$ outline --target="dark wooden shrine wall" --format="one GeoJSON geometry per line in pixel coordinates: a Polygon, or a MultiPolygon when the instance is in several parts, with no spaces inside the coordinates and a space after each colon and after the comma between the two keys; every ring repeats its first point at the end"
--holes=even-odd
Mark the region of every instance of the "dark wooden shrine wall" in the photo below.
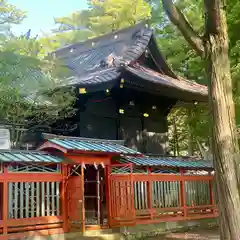
{"type": "Polygon", "coordinates": [[[127,89],[112,90],[110,95],[105,92],[100,92],[92,94],[88,99],[84,99],[84,108],[80,109],[80,117],[79,115],[80,123],[80,136],[82,137],[106,139],[118,139],[125,140],[125,145],[143,152],[147,153],[162,154],[166,153],[167,139],[166,132],[167,134],[167,117],[168,109],[170,106],[170,102],[165,98],[153,97],[153,96],[127,89]],[[124,111],[123,115],[119,112],[120,109],[124,111]],[[148,114],[148,117],[144,117],[144,114],[148,114]]]}
{"type": "Polygon", "coordinates": [[[35,145],[39,145],[43,140],[41,136],[41,132],[49,132],[55,134],[70,136],[81,137],[116,140],[124,140],[126,146],[130,147],[144,153],[161,154],[165,154],[167,150],[167,133],[168,129],[167,124],[167,117],[169,110],[173,104],[173,101],[163,97],[155,97],[149,94],[125,88],[121,89],[112,89],[109,94],[105,91],[93,93],[92,94],[80,95],[75,107],[78,109],[75,116],[68,119],[57,121],[50,130],[44,129],[39,132],[35,132],[33,137],[31,134],[27,134],[29,141],[35,145]],[[118,113],[120,109],[124,110],[123,114],[118,113]],[[143,117],[144,113],[148,114],[148,117],[143,117]]]}

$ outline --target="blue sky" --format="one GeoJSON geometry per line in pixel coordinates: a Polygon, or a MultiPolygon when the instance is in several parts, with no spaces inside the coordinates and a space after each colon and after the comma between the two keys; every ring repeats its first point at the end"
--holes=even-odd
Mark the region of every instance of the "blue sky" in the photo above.
{"type": "Polygon", "coordinates": [[[19,34],[24,33],[31,29],[33,35],[41,34],[41,31],[45,32],[49,32],[53,28],[54,24],[54,17],[58,17],[70,15],[72,12],[87,8],[87,0],[9,0],[8,2],[16,6],[22,10],[27,11],[27,17],[21,25],[13,26],[12,30],[14,33],[19,34]]]}

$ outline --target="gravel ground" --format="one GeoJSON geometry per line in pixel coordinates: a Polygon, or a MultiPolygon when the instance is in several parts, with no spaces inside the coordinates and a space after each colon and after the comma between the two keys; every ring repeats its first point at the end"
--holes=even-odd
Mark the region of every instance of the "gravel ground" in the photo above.
{"type": "Polygon", "coordinates": [[[159,236],[153,237],[150,239],[159,240],[186,240],[184,239],[191,240],[220,240],[219,234],[217,229],[213,229],[209,230],[195,230],[184,233],[171,233],[167,234],[164,236],[159,236]]]}

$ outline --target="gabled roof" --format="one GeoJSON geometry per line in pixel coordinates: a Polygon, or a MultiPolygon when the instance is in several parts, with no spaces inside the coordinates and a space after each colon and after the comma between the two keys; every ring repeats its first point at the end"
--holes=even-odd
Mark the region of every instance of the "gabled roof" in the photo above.
{"type": "MultiPolygon", "coordinates": [[[[116,86],[120,79],[128,74],[133,74],[141,83],[140,79],[144,80],[147,85],[151,88],[151,93],[157,93],[160,88],[168,86],[170,90],[175,90],[174,96],[178,99],[183,100],[188,100],[207,101],[207,87],[182,79],[178,78],[173,72],[166,62],[163,56],[157,46],[154,36],[153,30],[147,27],[143,22],[132,27],[125,29],[83,42],[69,45],[57,50],[54,54],[57,58],[61,60],[63,65],[69,69],[69,76],[66,81],[66,85],[73,85],[82,88],[86,88],[87,92],[102,90],[116,86]],[[136,63],[139,59],[147,51],[158,69],[155,71],[136,71],[136,63]],[[161,75],[161,77],[156,77],[156,73],[161,75]],[[178,94],[183,92],[185,94],[178,94]]],[[[161,94],[169,95],[169,92],[163,91],[161,94]]],[[[136,84],[141,88],[143,84],[136,84]]],[[[144,65],[140,67],[146,68],[144,65]]]]}
{"type": "Polygon", "coordinates": [[[112,154],[134,155],[134,156],[138,155],[142,155],[142,154],[132,149],[128,148],[123,145],[122,146],[122,141],[115,140],[111,141],[112,140],[94,139],[75,137],[60,136],[49,134],[44,134],[45,139],[47,139],[47,140],[44,144],[39,147],[39,150],[46,150],[50,148],[58,149],[59,150],[66,153],[72,152],[79,153],[88,153],[86,152],[93,154],[97,153],[97,154],[101,153],[112,154]]]}
{"type": "Polygon", "coordinates": [[[151,156],[147,156],[137,151],[130,148],[125,147],[122,140],[112,140],[94,139],[75,137],[61,136],[50,134],[43,134],[43,136],[47,141],[39,147],[39,150],[43,150],[47,151],[50,149],[57,149],[65,153],[84,154],[102,154],[116,156],[118,157],[116,161],[120,163],[131,163],[136,166],[141,166],[164,167],[176,168],[197,169],[213,169],[213,165],[211,161],[197,160],[193,158],[162,156],[155,157],[151,156]]]}

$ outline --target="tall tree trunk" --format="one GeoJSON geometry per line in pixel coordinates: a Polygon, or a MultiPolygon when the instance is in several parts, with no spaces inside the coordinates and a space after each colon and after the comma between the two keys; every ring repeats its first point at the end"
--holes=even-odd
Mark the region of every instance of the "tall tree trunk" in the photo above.
{"type": "Polygon", "coordinates": [[[207,64],[206,68],[209,79],[209,99],[212,115],[212,145],[214,164],[216,172],[216,178],[220,216],[221,240],[240,240],[240,194],[239,187],[240,167],[239,150],[237,138],[237,134],[235,120],[235,113],[232,90],[232,86],[230,70],[230,66],[228,52],[228,38],[226,16],[226,0],[204,0],[205,10],[205,36],[201,37],[196,33],[183,14],[174,4],[172,0],[162,0],[164,8],[170,19],[178,28],[182,33],[185,38],[197,53],[206,60],[207,64]]]}
{"type": "Polygon", "coordinates": [[[213,1],[205,0],[206,14],[206,35],[205,54],[207,62],[207,73],[210,81],[209,88],[210,105],[212,113],[212,141],[214,164],[216,172],[216,180],[219,202],[221,232],[222,230],[221,238],[225,240],[236,240],[240,238],[240,212],[235,210],[240,208],[239,181],[239,165],[240,163],[238,154],[239,152],[235,119],[235,111],[232,93],[232,84],[228,51],[228,38],[226,17],[224,1],[213,1]]]}

